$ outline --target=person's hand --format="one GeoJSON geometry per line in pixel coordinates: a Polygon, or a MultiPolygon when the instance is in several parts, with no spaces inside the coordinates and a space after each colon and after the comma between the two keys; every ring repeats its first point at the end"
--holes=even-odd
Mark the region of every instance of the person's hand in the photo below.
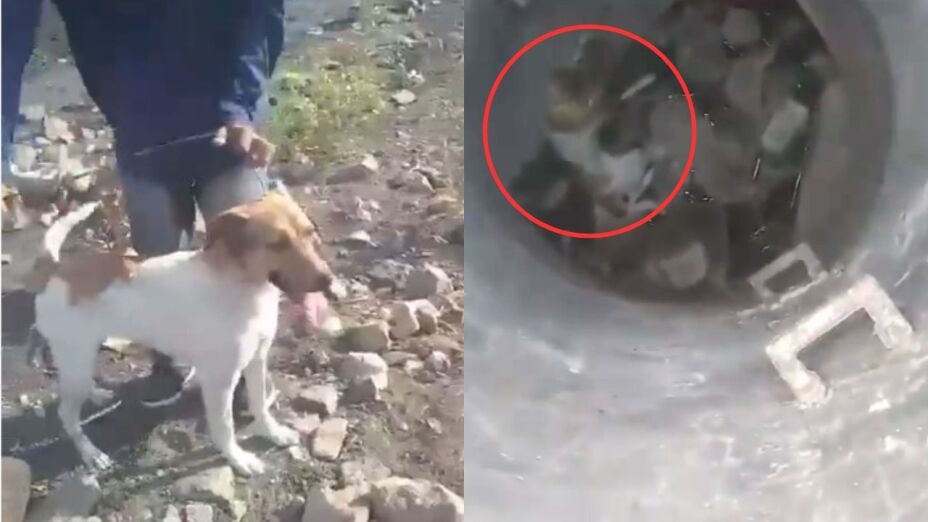
{"type": "Polygon", "coordinates": [[[273,144],[258,134],[250,125],[236,124],[231,124],[220,128],[213,140],[215,145],[229,147],[235,152],[244,156],[248,165],[252,167],[265,167],[269,165],[276,148],[273,144]]]}

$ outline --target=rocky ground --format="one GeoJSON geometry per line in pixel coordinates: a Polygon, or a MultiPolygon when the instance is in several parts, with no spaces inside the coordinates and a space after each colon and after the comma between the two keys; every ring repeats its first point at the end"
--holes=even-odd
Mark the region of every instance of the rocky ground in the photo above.
{"type": "MultiPolygon", "coordinates": [[[[382,107],[352,130],[351,146],[325,152],[327,161],[315,161],[313,148],[285,147],[287,163],[277,164],[272,171],[322,228],[329,258],[343,283],[344,293],[325,332],[281,331],[270,361],[277,397],[273,414],[304,433],[304,445],[280,450],[255,439],[244,443],[269,463],[265,476],[236,477],[207,440],[197,389],[191,389],[179,403],[152,411],[138,405],[135,384],[148,371],[148,354],[119,345],[101,352],[100,383],[116,389],[122,405],[86,425],[86,432],[118,462],[114,472],[96,477],[85,475],[57,420],[53,374],[26,365],[25,337],[31,318],[29,298],[14,280],[28,265],[45,224],[73,200],[104,197],[112,186],[111,135],[83,92],[61,43],[45,36],[43,62],[27,83],[17,159],[20,169],[19,196],[5,192],[3,251],[3,456],[24,460],[29,471],[4,473],[4,503],[9,489],[30,482],[29,520],[52,520],[56,515],[110,521],[330,521],[460,520],[463,490],[463,200],[459,191],[463,175],[463,2],[456,0],[364,3],[356,10],[337,0],[315,3],[291,1],[289,63],[325,56],[327,69],[340,69],[340,49],[360,49],[380,67],[406,80],[381,87],[382,107]]],[[[82,240],[120,241],[119,223],[99,222],[82,240]]],[[[99,409],[88,405],[88,417],[99,409]]]]}

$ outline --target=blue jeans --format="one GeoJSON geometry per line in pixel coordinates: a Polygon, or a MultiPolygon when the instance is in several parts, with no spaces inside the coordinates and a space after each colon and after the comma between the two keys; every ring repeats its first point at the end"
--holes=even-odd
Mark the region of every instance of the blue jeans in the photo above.
{"type": "Polygon", "coordinates": [[[268,179],[265,170],[239,166],[194,183],[188,187],[173,186],[159,182],[156,177],[136,175],[129,171],[121,171],[120,177],[127,208],[133,246],[138,253],[144,257],[163,255],[181,249],[192,235],[197,207],[206,220],[232,207],[259,199],[268,191],[268,179]]]}
{"type": "Polygon", "coordinates": [[[2,31],[2,119],[2,134],[0,144],[2,148],[2,165],[3,179],[6,179],[10,151],[19,114],[23,71],[32,54],[36,29],[38,25],[42,7],[42,0],[15,0],[3,2],[2,31]]]}

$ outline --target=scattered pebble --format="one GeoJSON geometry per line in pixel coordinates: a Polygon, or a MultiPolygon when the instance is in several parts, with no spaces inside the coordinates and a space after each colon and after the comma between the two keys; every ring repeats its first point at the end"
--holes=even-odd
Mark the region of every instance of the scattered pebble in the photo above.
{"type": "Polygon", "coordinates": [[[174,483],[173,490],[175,496],[181,499],[190,500],[197,500],[220,503],[224,507],[229,508],[235,499],[235,474],[230,466],[222,466],[208,469],[187,477],[183,477],[174,483]]]}
{"type": "Polygon", "coordinates": [[[200,503],[192,503],[184,507],[184,518],[185,522],[213,522],[214,516],[213,507],[209,505],[200,503]]]}
{"type": "Polygon", "coordinates": [[[765,150],[773,154],[782,154],[805,128],[808,123],[810,115],[808,108],[791,98],[775,113],[761,138],[762,145],[765,150]]]}
{"type": "Polygon", "coordinates": [[[51,521],[71,517],[86,517],[90,515],[102,495],[102,490],[95,476],[89,475],[69,476],[48,496],[39,503],[35,508],[30,510],[29,519],[36,521],[51,521]]]}
{"type": "Polygon", "coordinates": [[[348,421],[342,418],[331,418],[322,422],[314,434],[312,446],[312,455],[318,459],[333,461],[337,459],[341,451],[345,439],[347,435],[348,421]]]}
{"type": "Polygon", "coordinates": [[[354,487],[350,487],[336,491],[324,486],[315,486],[307,496],[302,522],[368,522],[370,515],[370,508],[367,502],[354,487]]]}
{"type": "Polygon", "coordinates": [[[343,341],[349,350],[359,352],[381,352],[386,350],[390,345],[389,326],[386,321],[375,321],[364,325],[347,328],[343,335],[343,341]]]}
{"type": "Polygon", "coordinates": [[[378,522],[463,522],[464,512],[463,499],[440,484],[422,479],[413,479],[397,477],[392,477],[372,483],[370,492],[371,514],[378,522]]]}
{"type": "Polygon", "coordinates": [[[368,378],[372,378],[380,389],[386,388],[388,384],[388,368],[387,364],[381,356],[374,353],[348,353],[340,359],[336,370],[338,377],[348,382],[358,381],[368,378]]]}
{"type": "Polygon", "coordinates": [[[413,92],[407,89],[403,89],[394,93],[391,97],[391,100],[398,105],[403,106],[409,105],[416,101],[417,97],[413,92]]]}
{"type": "Polygon", "coordinates": [[[294,401],[294,406],[309,412],[318,414],[324,417],[332,415],[337,410],[339,395],[337,389],[331,385],[314,385],[299,392],[298,396],[298,400],[294,401]]]}
{"type": "Polygon", "coordinates": [[[446,372],[450,369],[451,363],[450,359],[445,353],[435,350],[426,358],[425,363],[426,367],[433,371],[442,373],[446,372]]]}
{"type": "Polygon", "coordinates": [[[426,299],[434,295],[446,293],[452,290],[453,286],[449,276],[442,269],[428,264],[412,273],[406,281],[405,291],[406,296],[411,299],[426,299]]]}

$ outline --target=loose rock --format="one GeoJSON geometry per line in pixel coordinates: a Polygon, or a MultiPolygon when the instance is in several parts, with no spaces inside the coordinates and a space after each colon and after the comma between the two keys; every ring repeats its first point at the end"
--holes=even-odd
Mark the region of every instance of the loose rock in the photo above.
{"type": "Polygon", "coordinates": [[[383,358],[376,354],[372,353],[349,353],[340,359],[336,370],[338,377],[349,382],[357,381],[369,378],[373,379],[379,389],[385,389],[388,384],[388,367],[383,358]]]}
{"type": "Polygon", "coordinates": [[[323,422],[316,431],[313,438],[312,449],[312,455],[319,459],[332,461],[336,460],[341,451],[342,446],[347,435],[348,421],[342,418],[330,418],[323,422]]]}
{"type": "Polygon", "coordinates": [[[386,350],[390,346],[389,327],[388,322],[382,321],[377,321],[363,325],[349,328],[343,334],[343,342],[351,351],[360,352],[381,352],[386,350]]]}
{"type": "Polygon", "coordinates": [[[334,386],[328,385],[314,385],[300,392],[298,398],[294,405],[299,407],[304,410],[324,416],[330,416],[337,410],[339,395],[337,390],[334,386]]]}
{"type": "Polygon", "coordinates": [[[377,262],[371,270],[366,273],[371,280],[371,287],[374,291],[379,288],[389,288],[394,290],[404,287],[407,281],[414,268],[408,264],[389,259],[385,259],[377,262]]]}
{"type": "Polygon", "coordinates": [[[321,423],[320,415],[316,414],[312,414],[308,415],[295,415],[287,419],[289,424],[304,437],[308,437],[312,435],[321,423]]]}
{"type": "Polygon", "coordinates": [[[42,121],[46,114],[46,109],[44,105],[28,105],[21,108],[21,113],[27,122],[36,123],[42,121]]]}
{"type": "Polygon", "coordinates": [[[35,509],[30,511],[29,522],[48,522],[58,519],[73,517],[88,517],[93,510],[102,495],[100,486],[96,478],[90,475],[68,477],[61,485],[40,503],[35,509]]]}
{"type": "Polygon", "coordinates": [[[357,164],[340,168],[326,177],[326,185],[332,185],[354,183],[363,183],[372,181],[376,176],[376,172],[364,164],[357,164]]]}
{"type": "Polygon", "coordinates": [[[213,507],[207,504],[195,503],[193,504],[188,504],[184,509],[184,517],[185,522],[212,522],[214,517],[213,507]]]}
{"type": "Polygon", "coordinates": [[[808,123],[810,114],[808,108],[791,98],[776,112],[763,134],[761,140],[763,148],[768,152],[775,154],[781,154],[789,147],[800,133],[804,130],[808,123]]]}
{"type": "Polygon", "coordinates": [[[31,170],[34,166],[37,159],[38,153],[34,148],[28,145],[20,144],[13,145],[12,154],[12,160],[18,172],[25,172],[31,170]]]}
{"type": "Polygon", "coordinates": [[[438,326],[439,310],[428,300],[420,299],[411,303],[415,311],[416,318],[420,326],[419,331],[424,334],[432,334],[437,332],[438,326]]]}
{"type": "Polygon", "coordinates": [[[405,289],[406,296],[411,299],[426,299],[434,295],[450,292],[453,288],[450,278],[442,269],[432,265],[425,265],[423,268],[416,271],[411,274],[406,282],[405,289]]]}
{"type": "Polygon", "coordinates": [[[317,486],[311,490],[306,500],[306,504],[302,520],[304,522],[368,522],[370,515],[370,509],[367,503],[355,488],[349,487],[335,492],[329,488],[317,486]]]}
{"type": "Polygon", "coordinates": [[[217,502],[226,508],[230,508],[235,498],[235,479],[233,471],[229,465],[205,470],[192,476],[182,478],[175,483],[173,489],[175,496],[187,500],[200,500],[208,502],[217,502]]]}
{"type": "Polygon", "coordinates": [[[359,459],[345,462],[339,465],[338,474],[339,483],[341,487],[353,487],[364,490],[368,489],[371,482],[375,482],[389,478],[392,472],[379,460],[375,457],[369,456],[363,456],[359,459]]]}
{"type": "Polygon", "coordinates": [[[401,351],[391,351],[384,354],[383,358],[388,366],[398,366],[402,365],[409,360],[413,360],[418,358],[417,354],[401,351]]]}
{"type": "Polygon", "coordinates": [[[761,25],[757,15],[753,11],[746,9],[730,9],[722,26],[722,32],[723,36],[728,43],[735,47],[745,47],[759,42],[762,37],[761,25]]]}
{"type": "Polygon", "coordinates": [[[349,234],[343,242],[349,248],[356,248],[374,247],[376,244],[371,237],[369,233],[363,230],[359,230],[349,234]]]}
{"type": "Polygon", "coordinates": [[[168,506],[166,510],[163,522],[183,522],[180,511],[174,506],[168,506]]]}
{"type": "Polygon", "coordinates": [[[30,466],[25,461],[10,457],[2,457],[2,495],[0,505],[0,520],[6,521],[21,522],[25,514],[31,491],[30,487],[32,475],[30,466]]]}
{"type": "Polygon", "coordinates": [[[411,90],[404,89],[394,93],[391,97],[391,100],[398,105],[403,106],[411,104],[416,101],[417,97],[411,90]]]}
{"type": "Polygon", "coordinates": [[[398,477],[392,477],[374,483],[371,488],[370,496],[371,502],[371,515],[379,522],[463,522],[464,512],[463,499],[440,484],[421,479],[416,480],[398,477]]]}
{"type": "Polygon", "coordinates": [[[445,372],[450,369],[451,363],[449,357],[442,352],[435,350],[426,358],[425,365],[431,370],[437,372],[445,372]]]}
{"type": "Polygon", "coordinates": [[[420,324],[417,318],[416,310],[413,304],[409,302],[397,302],[391,307],[389,314],[392,325],[390,329],[390,333],[394,339],[404,339],[410,337],[420,330],[420,324]]]}
{"type": "Polygon", "coordinates": [[[347,404],[356,404],[368,402],[377,402],[382,400],[381,394],[382,388],[378,386],[378,381],[371,377],[355,380],[350,383],[346,389],[344,399],[347,404]]]}
{"type": "Polygon", "coordinates": [[[60,141],[67,143],[74,141],[74,135],[70,130],[67,122],[59,118],[46,115],[43,120],[43,128],[44,136],[53,142],[60,141]]]}

